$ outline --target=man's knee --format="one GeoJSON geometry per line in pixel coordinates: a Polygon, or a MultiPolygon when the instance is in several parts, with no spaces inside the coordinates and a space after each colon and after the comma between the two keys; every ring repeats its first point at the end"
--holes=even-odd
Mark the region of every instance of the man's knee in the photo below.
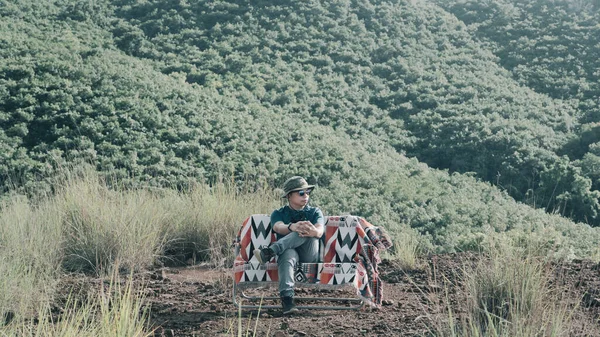
{"type": "Polygon", "coordinates": [[[286,249],[284,252],[279,255],[278,260],[278,265],[282,265],[288,263],[292,265],[293,266],[295,266],[299,259],[299,256],[295,249],[286,249]]]}

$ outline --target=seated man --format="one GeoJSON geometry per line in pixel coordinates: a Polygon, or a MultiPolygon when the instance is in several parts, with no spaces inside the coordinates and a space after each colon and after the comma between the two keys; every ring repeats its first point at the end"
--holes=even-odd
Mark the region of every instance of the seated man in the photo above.
{"type": "Polygon", "coordinates": [[[319,239],[324,233],[324,217],[320,209],[308,205],[309,196],[315,185],[309,185],[303,177],[295,176],[288,179],[284,184],[282,198],[287,198],[288,205],[274,211],[270,216],[273,231],[277,233],[277,240],[268,247],[254,250],[254,254],[261,263],[265,263],[278,255],[279,292],[282,302],[284,316],[298,311],[294,303],[294,271],[298,263],[313,263],[318,262],[319,239]]]}

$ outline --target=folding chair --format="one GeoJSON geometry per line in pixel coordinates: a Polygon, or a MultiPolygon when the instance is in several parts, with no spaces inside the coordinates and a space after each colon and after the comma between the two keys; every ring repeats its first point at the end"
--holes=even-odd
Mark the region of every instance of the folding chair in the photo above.
{"type": "MultiPolygon", "coordinates": [[[[359,218],[355,216],[326,216],[325,232],[320,241],[320,263],[303,263],[298,266],[295,273],[296,284],[318,289],[335,289],[351,285],[359,295],[368,287],[367,273],[359,256],[366,246],[370,245],[369,240],[359,224],[359,218]]],[[[267,246],[276,240],[268,215],[257,214],[247,218],[243,223],[234,242],[235,257],[233,269],[234,276],[233,291],[233,303],[241,309],[268,309],[281,308],[281,305],[272,305],[257,303],[264,301],[279,300],[274,296],[249,296],[244,293],[244,289],[278,285],[278,274],[276,258],[264,264],[259,263],[253,253],[255,248],[267,246]],[[247,301],[251,304],[241,304],[242,300],[247,301]]],[[[294,299],[300,302],[309,301],[323,301],[332,303],[332,305],[297,305],[298,309],[353,310],[360,309],[365,303],[365,299],[358,296],[353,298],[323,297],[298,297],[294,299]]]]}

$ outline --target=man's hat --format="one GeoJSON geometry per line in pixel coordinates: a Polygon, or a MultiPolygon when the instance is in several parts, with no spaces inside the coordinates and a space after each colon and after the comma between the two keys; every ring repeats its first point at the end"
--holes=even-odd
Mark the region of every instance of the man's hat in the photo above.
{"type": "Polygon", "coordinates": [[[299,176],[294,176],[286,180],[286,181],[283,186],[283,192],[282,198],[286,198],[288,194],[295,191],[307,189],[311,189],[315,187],[315,185],[309,185],[304,178],[303,178],[299,176]]]}

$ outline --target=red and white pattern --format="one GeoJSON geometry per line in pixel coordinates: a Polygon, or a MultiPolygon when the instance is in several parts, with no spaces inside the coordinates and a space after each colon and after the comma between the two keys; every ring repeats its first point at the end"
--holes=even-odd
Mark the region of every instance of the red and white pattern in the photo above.
{"type": "Polygon", "coordinates": [[[272,230],[269,215],[252,215],[244,221],[236,239],[236,245],[238,250],[237,255],[234,261],[234,278],[236,283],[245,282],[261,282],[278,281],[278,276],[276,258],[263,265],[259,263],[253,252],[257,248],[270,245],[270,243],[276,241],[275,234],[272,230]]]}
{"type": "MultiPolygon", "coordinates": [[[[379,261],[378,248],[385,249],[391,247],[391,241],[387,235],[381,244],[374,245],[372,233],[380,229],[372,225],[361,217],[350,216],[326,216],[325,232],[320,243],[320,256],[322,263],[304,263],[299,266],[294,275],[296,282],[308,284],[330,285],[334,286],[351,284],[357,289],[357,293],[370,304],[377,306],[381,304],[382,296],[381,284],[377,272],[377,265],[379,261]]],[[[276,257],[264,264],[260,264],[253,255],[254,248],[265,246],[276,241],[275,234],[272,230],[269,215],[253,215],[244,221],[236,239],[234,243],[237,253],[234,263],[234,279],[237,286],[278,281],[278,275],[276,257]]]]}

